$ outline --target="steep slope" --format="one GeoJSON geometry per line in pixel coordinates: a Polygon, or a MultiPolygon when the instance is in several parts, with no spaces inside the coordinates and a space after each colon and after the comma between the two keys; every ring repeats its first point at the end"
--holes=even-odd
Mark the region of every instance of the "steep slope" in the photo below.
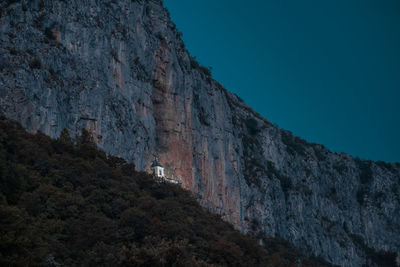
{"type": "Polygon", "coordinates": [[[360,266],[377,260],[383,250],[400,254],[400,165],[357,160],[345,154],[331,153],[322,146],[308,143],[272,125],[209,76],[209,71],[191,58],[161,1],[87,0],[83,5],[81,1],[2,1],[0,32],[0,107],[7,116],[18,121],[31,132],[41,131],[52,137],[57,137],[65,127],[74,135],[86,127],[100,148],[134,162],[139,170],[148,170],[155,152],[166,167],[167,175],[179,178],[183,186],[198,195],[199,202],[244,232],[265,233],[286,239],[305,252],[324,257],[328,261],[345,266],[360,266]]]}
{"type": "Polygon", "coordinates": [[[304,258],[285,242],[274,238],[263,237],[269,246],[265,248],[259,245],[256,240],[241,234],[218,216],[206,211],[185,191],[178,186],[159,181],[145,173],[135,171],[134,164],[128,164],[122,159],[107,155],[102,151],[97,149],[85,133],[78,138],[78,144],[74,145],[67,132],[63,132],[59,139],[53,140],[41,133],[34,135],[28,134],[20,125],[0,118],[0,255],[0,266],[204,266],[295,266],[299,261],[305,266],[328,266],[330,265],[304,258]]]}

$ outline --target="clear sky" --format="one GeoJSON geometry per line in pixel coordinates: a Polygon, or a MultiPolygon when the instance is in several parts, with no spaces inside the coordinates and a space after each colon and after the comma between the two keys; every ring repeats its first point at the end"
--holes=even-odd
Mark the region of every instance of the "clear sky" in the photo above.
{"type": "Polygon", "coordinates": [[[262,115],[270,121],[311,142],[323,144],[332,151],[343,152],[366,159],[400,162],[400,0],[330,0],[324,1],[312,0],[164,0],[164,5],[169,9],[172,19],[182,33],[187,49],[203,65],[213,67],[213,77],[230,91],[235,93],[262,115]]]}

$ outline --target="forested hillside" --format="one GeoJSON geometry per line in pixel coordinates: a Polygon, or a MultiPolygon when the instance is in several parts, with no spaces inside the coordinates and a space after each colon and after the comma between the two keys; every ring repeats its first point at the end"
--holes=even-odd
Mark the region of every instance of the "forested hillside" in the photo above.
{"type": "Polygon", "coordinates": [[[76,145],[65,130],[56,141],[41,133],[33,135],[27,133],[19,124],[0,118],[0,127],[0,261],[0,266],[114,266],[118,265],[138,266],[294,266],[301,261],[304,266],[326,266],[322,263],[302,258],[287,242],[263,236],[266,247],[260,246],[255,240],[240,233],[218,216],[205,211],[192,197],[189,192],[176,185],[157,182],[152,176],[142,172],[136,172],[133,164],[128,164],[122,159],[107,155],[92,143],[86,131],[76,138],[76,145]]]}

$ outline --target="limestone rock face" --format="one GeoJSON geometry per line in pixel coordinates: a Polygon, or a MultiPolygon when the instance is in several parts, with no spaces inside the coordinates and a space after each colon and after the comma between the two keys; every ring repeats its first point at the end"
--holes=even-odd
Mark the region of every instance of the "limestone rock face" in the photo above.
{"type": "Polygon", "coordinates": [[[18,121],[31,132],[41,131],[56,138],[65,127],[73,135],[80,133],[82,128],[87,129],[99,147],[110,153],[134,162],[139,170],[149,170],[153,155],[157,154],[168,176],[178,178],[184,187],[195,194],[202,205],[221,216],[242,231],[252,234],[264,233],[286,239],[307,254],[320,256],[330,262],[344,266],[374,265],[375,258],[385,251],[400,254],[400,165],[358,160],[346,154],[332,153],[320,145],[308,143],[274,126],[255,112],[235,95],[230,93],[210,77],[208,71],[191,59],[180,36],[161,1],[153,0],[68,0],[0,1],[0,109],[7,117],[18,121]]]}

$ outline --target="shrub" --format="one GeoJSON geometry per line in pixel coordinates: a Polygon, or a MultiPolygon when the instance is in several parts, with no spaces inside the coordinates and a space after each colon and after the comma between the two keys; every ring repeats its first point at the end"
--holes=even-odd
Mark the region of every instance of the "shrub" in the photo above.
{"type": "Polygon", "coordinates": [[[195,56],[191,57],[193,56],[190,56],[190,62],[191,68],[192,68],[196,69],[200,67],[200,65],[197,61],[195,56]]]}
{"type": "Polygon", "coordinates": [[[45,29],[44,35],[45,33],[46,38],[48,38],[50,40],[55,40],[56,38],[53,33],[52,29],[48,27],[45,29]]]}
{"type": "Polygon", "coordinates": [[[357,158],[356,157],[355,161],[360,171],[360,173],[359,175],[361,184],[366,185],[370,184],[373,180],[373,173],[371,169],[371,162],[369,161],[363,161],[357,158]]]}
{"type": "Polygon", "coordinates": [[[339,174],[343,175],[346,171],[347,172],[348,169],[344,162],[340,161],[333,163],[333,167],[339,174]]]}
{"type": "Polygon", "coordinates": [[[212,72],[212,67],[208,67],[202,66],[200,65],[199,69],[207,76],[211,76],[212,72]]]}
{"type": "Polygon", "coordinates": [[[376,164],[381,167],[381,168],[386,169],[389,171],[392,171],[393,173],[394,169],[393,166],[389,163],[388,163],[381,161],[377,161],[376,164]]]}
{"type": "Polygon", "coordinates": [[[35,69],[40,69],[42,66],[42,64],[39,58],[36,57],[32,59],[29,62],[29,64],[30,68],[35,69]]]}
{"type": "Polygon", "coordinates": [[[198,116],[200,123],[206,126],[210,126],[209,118],[208,117],[205,113],[204,109],[202,108],[198,114],[198,116]]]}
{"type": "Polygon", "coordinates": [[[258,126],[258,125],[257,121],[253,118],[247,118],[249,119],[245,120],[245,124],[249,133],[252,135],[256,135],[260,130],[258,126]]]}
{"type": "Polygon", "coordinates": [[[287,176],[283,175],[282,174],[279,178],[283,192],[286,194],[288,191],[292,189],[293,185],[291,179],[287,176]]]}
{"type": "Polygon", "coordinates": [[[324,161],[326,158],[326,154],[325,156],[324,151],[319,148],[314,147],[314,152],[319,162],[320,161],[324,161]]]}
{"type": "Polygon", "coordinates": [[[197,62],[197,60],[195,56],[190,56],[190,65],[192,69],[197,69],[204,73],[207,76],[211,77],[212,73],[212,67],[205,67],[201,65],[197,62]]]}
{"type": "Polygon", "coordinates": [[[357,246],[364,251],[367,257],[367,263],[371,262],[375,264],[367,264],[372,266],[389,267],[394,267],[398,266],[396,262],[397,254],[396,252],[384,251],[382,250],[378,251],[373,248],[369,247],[368,246],[368,245],[364,243],[364,239],[360,235],[348,233],[349,236],[353,242],[357,246]]]}
{"type": "Polygon", "coordinates": [[[19,2],[19,0],[7,0],[6,2],[7,6],[5,7],[7,7],[15,3],[19,2]]]}
{"type": "Polygon", "coordinates": [[[303,156],[306,156],[306,151],[305,149],[306,141],[298,137],[294,137],[290,131],[282,130],[281,131],[281,138],[282,142],[286,145],[286,151],[292,155],[295,155],[296,153],[303,156]]]}

